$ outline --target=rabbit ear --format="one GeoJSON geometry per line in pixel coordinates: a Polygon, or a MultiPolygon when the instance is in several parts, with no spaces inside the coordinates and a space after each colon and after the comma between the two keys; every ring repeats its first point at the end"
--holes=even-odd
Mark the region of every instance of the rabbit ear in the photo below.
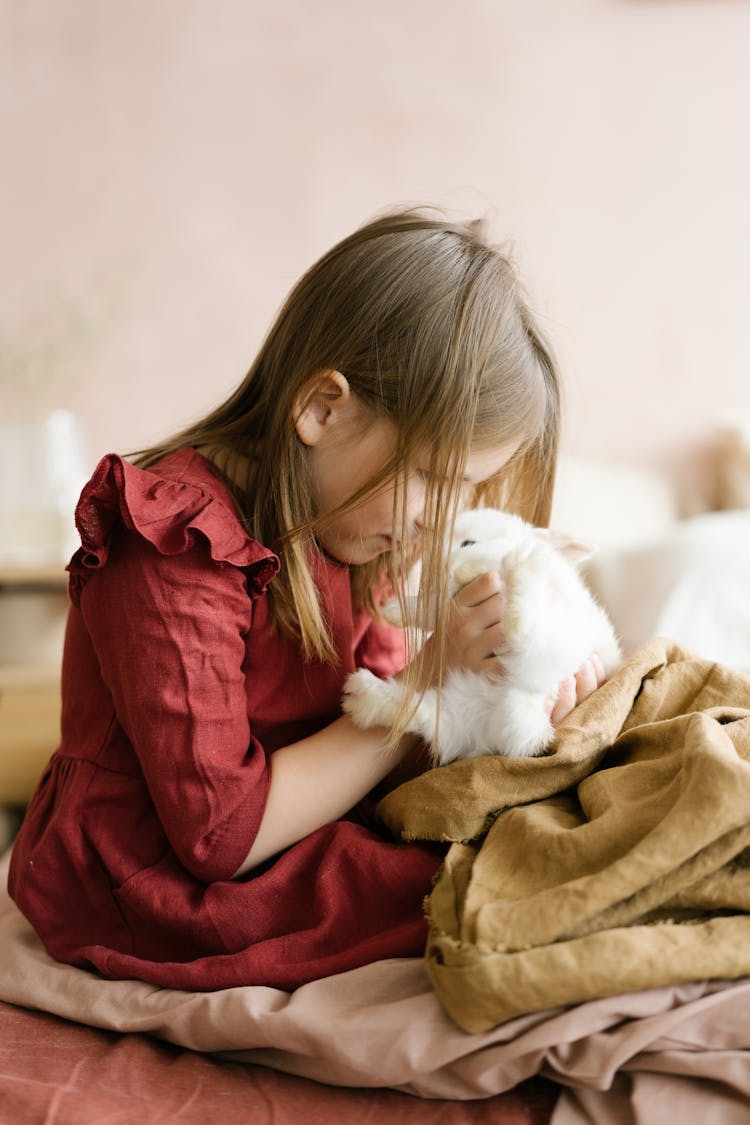
{"type": "Polygon", "coordinates": [[[597,546],[561,532],[545,528],[535,528],[535,535],[557,550],[573,565],[577,565],[590,557],[598,550],[597,546]]]}

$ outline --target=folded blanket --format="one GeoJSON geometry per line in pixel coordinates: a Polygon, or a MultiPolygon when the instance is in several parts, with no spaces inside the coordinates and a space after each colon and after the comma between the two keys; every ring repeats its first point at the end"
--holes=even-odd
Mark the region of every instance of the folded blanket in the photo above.
{"type": "Polygon", "coordinates": [[[382,801],[378,811],[388,826],[405,839],[454,840],[427,906],[430,931],[426,957],[431,981],[451,1017],[465,1030],[478,1033],[520,1014],[637,990],[711,978],[733,979],[750,973],[750,677],[692,656],[670,641],[658,639],[638,650],[616,675],[560,725],[552,753],[537,759],[480,758],[444,766],[402,785],[382,801]]]}

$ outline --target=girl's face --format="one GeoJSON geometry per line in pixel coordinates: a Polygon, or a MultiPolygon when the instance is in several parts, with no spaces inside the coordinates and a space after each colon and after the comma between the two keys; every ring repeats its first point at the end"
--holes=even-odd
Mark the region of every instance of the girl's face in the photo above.
{"type": "MultiPolygon", "coordinates": [[[[390,420],[375,416],[349,393],[346,380],[339,376],[345,386],[339,383],[309,401],[297,419],[299,437],[309,448],[315,516],[321,516],[337,508],[378,473],[395,452],[397,437],[396,427],[390,420]]],[[[395,482],[391,480],[359,503],[327,524],[317,535],[319,545],[329,556],[342,563],[358,565],[371,561],[392,548],[395,482]]],[[[426,450],[423,460],[417,460],[409,476],[406,491],[406,524],[412,538],[418,537],[422,529],[429,459],[426,450]]],[[[517,446],[513,445],[470,454],[467,460],[464,479],[467,490],[495,475],[509,461],[517,446]]],[[[401,526],[398,512],[395,526],[401,526]]]]}

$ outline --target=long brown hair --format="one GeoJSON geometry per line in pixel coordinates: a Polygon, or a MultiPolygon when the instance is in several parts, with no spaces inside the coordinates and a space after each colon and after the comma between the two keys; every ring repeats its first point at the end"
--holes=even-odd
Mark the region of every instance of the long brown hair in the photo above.
{"type": "MultiPolygon", "coordinates": [[[[555,363],[522,293],[513,265],[505,253],[488,242],[482,222],[455,223],[432,211],[410,209],[380,216],[338,243],[304,275],[288,296],[244,381],[220,407],[166,442],[138,454],[136,463],[147,468],[167,453],[184,445],[205,447],[241,460],[246,469],[236,496],[250,534],[281,554],[282,570],[269,589],[276,626],[297,640],[307,659],[336,659],[310,568],[310,555],[324,520],[313,512],[306,449],[295,429],[294,404],[310,379],[334,370],[345,374],[353,394],[376,415],[394,421],[398,437],[396,453],[379,474],[328,518],[336,517],[390,478],[404,486],[417,450],[430,452],[424,523],[422,600],[429,600],[429,615],[441,648],[447,611],[444,552],[469,451],[519,444],[516,454],[499,475],[476,490],[474,504],[503,506],[540,525],[549,518],[559,429],[560,395],[555,363]]],[[[351,571],[355,596],[372,610],[377,580],[388,574],[395,582],[407,560],[384,557],[351,571]]],[[[407,542],[406,528],[394,528],[393,542],[407,542]]]]}

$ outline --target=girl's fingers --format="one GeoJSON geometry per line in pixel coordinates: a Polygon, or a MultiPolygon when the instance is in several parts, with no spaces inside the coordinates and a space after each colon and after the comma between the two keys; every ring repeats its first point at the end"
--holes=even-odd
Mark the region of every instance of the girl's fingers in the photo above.
{"type": "Polygon", "coordinates": [[[479,605],[496,595],[502,594],[502,583],[499,573],[495,571],[490,571],[474,579],[461,588],[454,596],[453,600],[456,605],[463,608],[471,608],[479,605]]]}
{"type": "Polygon", "coordinates": [[[576,699],[577,703],[581,703],[593,693],[599,686],[597,675],[592,659],[588,659],[575,674],[576,692],[576,699]]]}
{"type": "Polygon", "coordinates": [[[475,635],[499,625],[503,616],[503,603],[499,595],[494,595],[474,606],[470,607],[461,607],[454,617],[454,626],[456,630],[475,635]]]}
{"type": "Polygon", "coordinates": [[[501,659],[501,653],[505,647],[505,634],[503,630],[503,625],[494,625],[492,628],[478,634],[466,651],[468,666],[477,672],[487,672],[487,663],[494,664],[501,659]]]}
{"type": "Polygon", "coordinates": [[[552,705],[550,711],[550,719],[553,725],[558,725],[574,708],[577,702],[576,695],[577,686],[575,677],[568,677],[561,685],[556,700],[552,701],[552,705]]]}
{"type": "Polygon", "coordinates": [[[574,676],[570,677],[564,681],[555,700],[547,700],[546,706],[553,725],[557,725],[579,704],[585,700],[605,682],[607,678],[605,670],[600,657],[595,653],[585,662],[574,676]]]}
{"type": "Polygon", "coordinates": [[[602,661],[598,653],[593,653],[590,659],[596,675],[597,685],[599,688],[607,679],[607,675],[602,661]]]}
{"type": "Polygon", "coordinates": [[[501,625],[496,625],[480,632],[466,639],[460,650],[460,660],[453,662],[453,666],[478,673],[497,674],[498,663],[502,658],[502,651],[505,645],[505,636],[501,625]]]}
{"type": "Polygon", "coordinates": [[[506,640],[502,624],[504,606],[502,596],[494,588],[496,584],[490,580],[492,576],[483,575],[462,589],[454,600],[456,607],[449,624],[450,648],[449,665],[492,675],[498,674],[497,652],[503,648],[506,640]],[[462,604],[459,599],[461,593],[469,600],[462,604]]]}

